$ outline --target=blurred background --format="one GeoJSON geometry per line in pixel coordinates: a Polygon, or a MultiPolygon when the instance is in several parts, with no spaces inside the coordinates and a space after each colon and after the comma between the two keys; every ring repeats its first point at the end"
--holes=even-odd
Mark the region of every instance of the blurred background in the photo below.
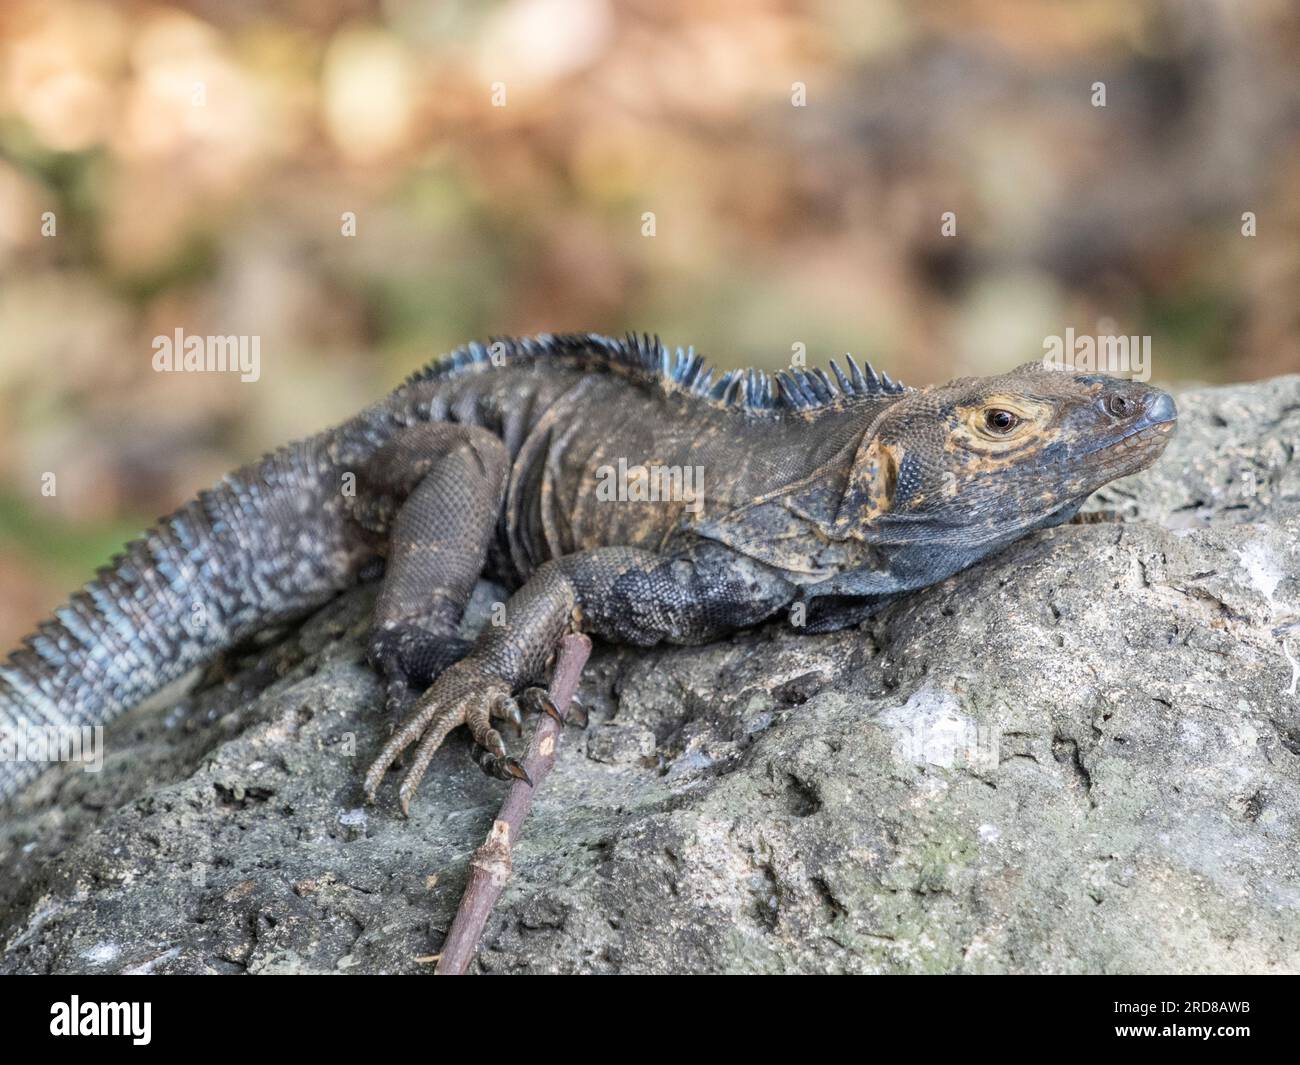
{"type": "Polygon", "coordinates": [[[4,0],[0,5],[0,651],[13,643],[140,527],[264,449],[345,418],[429,359],[473,337],[554,330],[647,331],[702,350],[720,365],[783,366],[801,343],[812,366],[850,350],[912,384],[1005,369],[1043,353],[1044,337],[1112,321],[1119,333],[1151,335],[1155,380],[1243,381],[1300,369],[1300,18],[1292,0],[745,0],[190,0],[4,0]],[[185,332],[260,336],[261,379],[153,373],[151,338],[185,332]],[[1257,235],[1243,236],[1243,213],[1254,212],[1257,235]],[[943,212],[955,213],[956,235],[942,234],[943,212]]]}

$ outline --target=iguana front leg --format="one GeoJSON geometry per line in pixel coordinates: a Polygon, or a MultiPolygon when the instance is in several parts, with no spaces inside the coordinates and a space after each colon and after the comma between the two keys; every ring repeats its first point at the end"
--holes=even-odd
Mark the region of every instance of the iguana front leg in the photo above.
{"type": "Polygon", "coordinates": [[[561,637],[572,627],[619,642],[647,646],[660,642],[701,643],[767,618],[790,602],[797,589],[777,571],[710,542],[670,557],[637,548],[611,546],[547,562],[507,603],[505,625],[486,627],[469,656],[449,667],[417,702],[415,708],[375,759],[365,777],[365,793],[372,801],[388,768],[409,745],[420,742],[398,792],[404,814],[436,750],[453,728],[464,723],[487,755],[479,761],[492,775],[522,777],[522,768],[509,756],[500,734],[491,726],[491,717],[513,717],[516,693],[542,681],[561,637]]]}

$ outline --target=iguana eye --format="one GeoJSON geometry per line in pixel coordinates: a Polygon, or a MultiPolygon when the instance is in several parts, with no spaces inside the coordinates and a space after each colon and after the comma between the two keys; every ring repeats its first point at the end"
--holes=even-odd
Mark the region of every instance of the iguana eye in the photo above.
{"type": "Polygon", "coordinates": [[[1018,416],[1007,410],[995,408],[991,408],[985,412],[984,420],[987,428],[993,433],[1002,434],[1008,433],[1018,425],[1020,420],[1018,416]]]}
{"type": "Polygon", "coordinates": [[[1111,415],[1118,417],[1122,417],[1129,413],[1130,407],[1128,400],[1124,396],[1117,394],[1112,394],[1107,401],[1107,409],[1111,415]]]}

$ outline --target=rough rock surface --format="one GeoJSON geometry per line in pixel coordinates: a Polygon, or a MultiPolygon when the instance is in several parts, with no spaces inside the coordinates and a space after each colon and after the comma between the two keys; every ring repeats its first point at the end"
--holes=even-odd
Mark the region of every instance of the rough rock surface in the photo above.
{"type": "MultiPolygon", "coordinates": [[[[990,562],[895,604],[859,630],[812,638],[773,625],[708,647],[637,652],[599,648],[582,686],[592,719],[587,734],[571,728],[516,854],[516,873],[489,925],[477,966],[488,971],[1300,972],[1300,376],[1182,394],[1183,427],[1157,468],[1104,491],[1091,506],[1119,510],[1124,523],[1075,524],[1033,536],[990,562]]],[[[0,970],[12,972],[427,972],[502,793],[453,741],[438,755],[409,822],[396,816],[391,787],[378,807],[362,808],[356,778],[381,739],[377,681],[358,663],[369,592],[360,590],[272,645],[227,663],[227,673],[170,707],[138,710],[111,729],[105,771],[48,773],[5,815],[0,846],[0,970]]]]}

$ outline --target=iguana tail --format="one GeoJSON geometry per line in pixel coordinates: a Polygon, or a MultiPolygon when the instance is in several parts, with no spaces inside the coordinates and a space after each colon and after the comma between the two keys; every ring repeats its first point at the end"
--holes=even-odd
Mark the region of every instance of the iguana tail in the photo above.
{"type": "Polygon", "coordinates": [[[267,624],[301,614],[329,600],[352,581],[361,561],[322,436],[291,444],[230,476],[159,523],[131,544],[0,665],[0,799],[8,798],[55,760],[66,737],[107,722],[267,624]]]}

